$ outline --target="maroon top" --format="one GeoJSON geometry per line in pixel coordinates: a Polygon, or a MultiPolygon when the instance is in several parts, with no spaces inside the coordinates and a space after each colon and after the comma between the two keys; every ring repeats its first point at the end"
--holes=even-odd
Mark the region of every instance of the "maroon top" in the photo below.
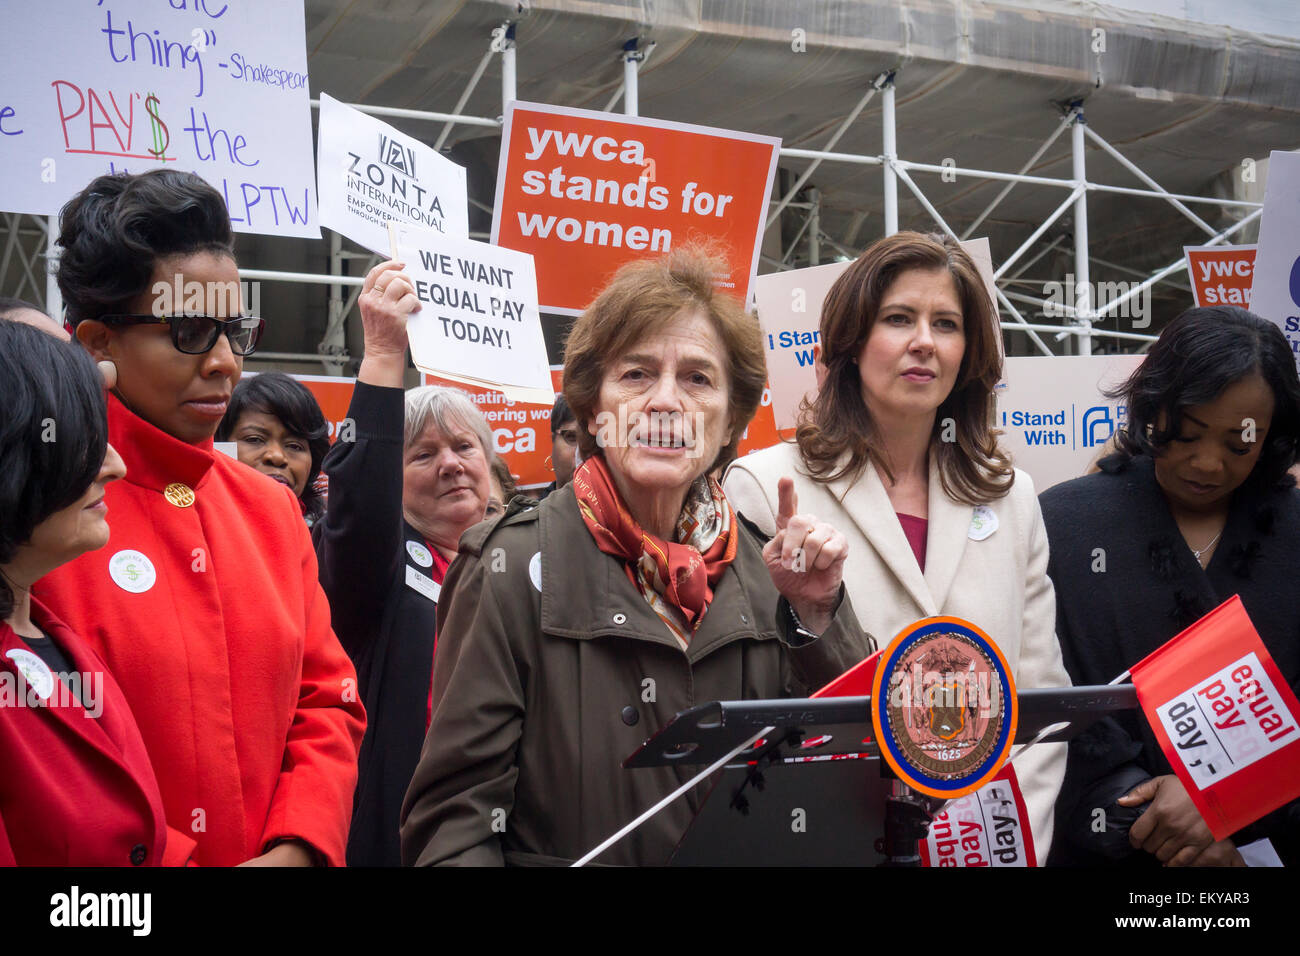
{"type": "Polygon", "coordinates": [[[895,513],[898,519],[921,570],[925,571],[927,533],[928,523],[927,519],[900,513],[895,513]]]}

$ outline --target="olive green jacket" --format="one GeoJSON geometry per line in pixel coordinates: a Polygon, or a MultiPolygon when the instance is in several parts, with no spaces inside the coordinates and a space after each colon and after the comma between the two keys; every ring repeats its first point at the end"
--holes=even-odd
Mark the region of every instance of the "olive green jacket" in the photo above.
{"type": "MultiPolygon", "coordinates": [[[[528,508],[517,497],[502,517],[468,530],[442,587],[433,677],[431,725],[402,810],[402,857],[406,865],[479,865],[559,863],[578,858],[701,770],[699,766],[622,770],[621,762],[680,711],[710,701],[807,696],[872,652],[875,644],[861,629],[845,596],[832,625],[820,638],[799,646],[762,557],[758,534],[741,525],[736,557],[723,576],[686,652],[629,579],[622,561],[601,552],[582,521],[571,486],[528,508]]],[[[680,797],[593,861],[608,864],[665,864],[708,791],[707,781],[680,797]]]]}

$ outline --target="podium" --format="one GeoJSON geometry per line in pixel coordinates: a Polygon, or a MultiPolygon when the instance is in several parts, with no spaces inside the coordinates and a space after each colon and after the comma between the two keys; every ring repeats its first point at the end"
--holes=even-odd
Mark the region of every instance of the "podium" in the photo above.
{"type": "MultiPolygon", "coordinates": [[[[869,696],[711,702],[682,712],[623,762],[627,773],[642,767],[673,765],[710,767],[726,758],[705,801],[670,860],[673,866],[918,865],[916,842],[945,801],[911,791],[893,776],[873,738],[869,696]]],[[[1019,713],[1015,743],[1057,743],[1067,741],[1104,715],[1138,706],[1133,686],[1100,686],[1022,690],[1018,693],[1019,713]]]]}

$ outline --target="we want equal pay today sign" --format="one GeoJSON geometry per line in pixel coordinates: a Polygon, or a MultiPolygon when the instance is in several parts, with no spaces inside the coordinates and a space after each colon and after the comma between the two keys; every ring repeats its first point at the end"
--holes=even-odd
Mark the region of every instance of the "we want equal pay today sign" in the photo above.
{"type": "Polygon", "coordinates": [[[514,400],[550,405],[554,395],[537,305],[536,276],[531,255],[396,223],[388,223],[393,258],[402,262],[423,308],[408,319],[408,337],[415,366],[428,374],[473,386],[492,386],[514,400]]]}

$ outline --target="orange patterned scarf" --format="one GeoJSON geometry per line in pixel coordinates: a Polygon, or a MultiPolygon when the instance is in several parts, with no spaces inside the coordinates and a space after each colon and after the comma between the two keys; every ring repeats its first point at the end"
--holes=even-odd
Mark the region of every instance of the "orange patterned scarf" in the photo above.
{"type": "Polygon", "coordinates": [[[601,551],[624,561],[629,577],[685,648],[713,598],[713,590],[735,555],[737,543],[729,504],[717,482],[704,475],[693,484],[675,529],[676,542],[667,542],[643,530],[626,507],[601,455],[584,461],[572,478],[582,518],[601,551]]]}

